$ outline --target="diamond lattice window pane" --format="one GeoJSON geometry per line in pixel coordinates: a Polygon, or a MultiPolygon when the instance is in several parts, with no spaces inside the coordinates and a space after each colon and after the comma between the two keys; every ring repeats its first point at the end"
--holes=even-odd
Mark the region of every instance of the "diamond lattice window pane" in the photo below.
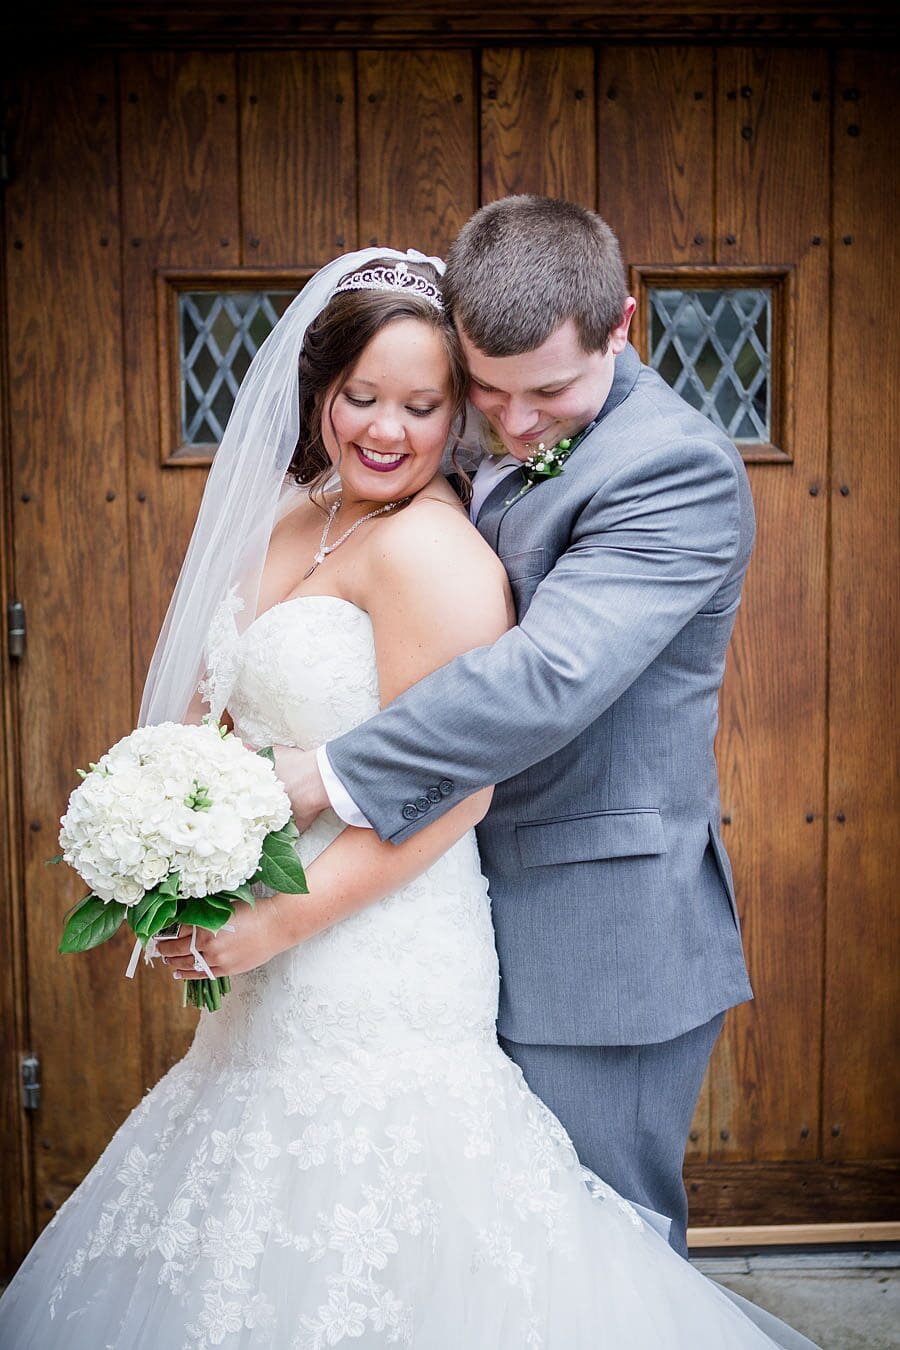
{"type": "Polygon", "coordinates": [[[250,292],[246,291],[216,292],[180,292],[179,302],[182,439],[185,446],[207,446],[220,443],[239,387],[257,350],[295,296],[295,291],[250,292]]]}
{"type": "Polygon", "coordinates": [[[771,289],[724,288],[688,291],[665,288],[650,288],[650,364],[678,394],[699,410],[737,442],[771,443],[771,289]]]}

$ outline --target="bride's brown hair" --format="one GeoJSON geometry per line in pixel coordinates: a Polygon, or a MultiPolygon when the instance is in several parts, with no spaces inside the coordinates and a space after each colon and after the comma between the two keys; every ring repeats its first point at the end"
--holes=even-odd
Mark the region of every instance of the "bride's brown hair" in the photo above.
{"type": "MultiPolygon", "coordinates": [[[[336,293],[307,329],[299,360],[300,396],[300,438],[287,472],[300,484],[308,487],[311,495],[319,492],[334,470],[322,438],[323,419],[327,417],[333,429],[332,408],[340,386],[368,344],[383,327],[399,319],[413,318],[427,324],[441,336],[450,366],[450,391],[454,421],[459,425],[464,407],[468,379],[457,334],[447,315],[423,298],[401,290],[359,290],[336,293]]],[[[410,262],[408,271],[439,287],[441,279],[431,264],[410,262]]],[[[363,270],[378,266],[394,267],[392,259],[374,259],[363,270]]]]}

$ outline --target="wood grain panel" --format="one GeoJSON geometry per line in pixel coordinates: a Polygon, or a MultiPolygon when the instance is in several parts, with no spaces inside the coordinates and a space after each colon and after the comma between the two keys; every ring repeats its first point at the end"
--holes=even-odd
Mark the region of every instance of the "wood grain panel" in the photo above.
{"type": "Polygon", "coordinates": [[[241,190],[245,259],[249,265],[317,267],[337,254],[356,247],[356,214],[355,82],[352,53],[307,53],[268,54],[249,52],[240,56],[241,190]]]}
{"type": "Polygon", "coordinates": [[[359,245],[378,243],[401,249],[411,247],[442,255],[476,206],[477,178],[473,67],[471,52],[359,52],[357,59],[359,143],[359,245]]]}
{"type": "Polygon", "coordinates": [[[898,262],[897,258],[898,196],[895,134],[900,66],[896,54],[847,52],[838,59],[834,95],[834,183],[832,425],[833,430],[831,678],[829,732],[829,819],[824,1103],[824,1154],[836,1158],[896,1156],[900,1142],[898,1130],[898,969],[897,881],[900,828],[897,762],[898,580],[897,531],[900,508],[896,443],[900,414],[896,375],[900,359],[898,262]]]}
{"type": "MultiPolygon", "coordinates": [[[[23,1107],[20,1074],[21,1053],[27,1048],[24,885],[18,683],[19,663],[12,661],[5,646],[0,666],[0,733],[3,752],[0,756],[0,1057],[0,1135],[7,1143],[0,1153],[0,1209],[6,1218],[0,1229],[0,1280],[8,1279],[22,1259],[33,1237],[33,1183],[31,1153],[31,1132],[23,1107]]],[[[13,577],[13,499],[9,375],[10,370],[7,277],[10,240],[4,228],[2,246],[5,266],[0,269],[0,310],[5,320],[0,326],[0,592],[6,602],[19,596],[13,577]]],[[[0,85],[9,131],[21,108],[21,90],[5,80],[0,85]]]]}
{"type": "Polygon", "coordinates": [[[827,62],[820,52],[724,50],[717,54],[717,262],[795,264],[796,342],[793,387],[793,462],[750,466],[759,531],[729,660],[718,749],[722,778],[723,832],[738,875],[744,939],[757,1001],[730,1014],[715,1061],[712,1100],[714,1152],[723,1159],[812,1158],[818,1156],[823,932],[823,839],[826,664],[826,503],[823,491],[827,459],[827,363],[828,257],[825,245],[829,219],[827,62]]]}
{"type": "Polygon", "coordinates": [[[127,945],[123,936],[97,952],[62,959],[57,953],[64,913],[87,889],[70,869],[44,866],[57,849],[58,821],[77,779],[74,769],[94,759],[131,726],[126,481],[122,431],[121,304],[116,159],[115,72],[111,58],[92,59],[30,71],[21,78],[16,132],[16,171],[6,195],[8,313],[11,325],[9,394],[15,543],[15,588],[27,611],[28,646],[17,676],[20,745],[30,1045],[41,1058],[43,1087],[40,1108],[32,1122],[37,1220],[43,1224],[85,1173],[140,1092],[139,1005],[122,977],[127,945]]]}
{"type": "Polygon", "coordinates": [[[686,1181],[690,1204],[691,1223],[695,1228],[716,1225],[753,1225],[765,1223],[849,1223],[880,1222],[895,1219],[900,1209],[900,1165],[896,1161],[850,1162],[843,1163],[776,1161],[765,1163],[727,1163],[686,1167],[686,1181]]]}
{"type": "MultiPolygon", "coordinates": [[[[156,332],[154,269],[161,266],[231,267],[240,261],[235,57],[156,53],[122,58],[121,80],[123,256],[124,260],[127,440],[129,465],[134,667],[133,708],[136,717],[145,673],[191,531],[205,479],[203,468],[161,468],[159,377],[156,332]]],[[[155,971],[143,968],[137,978],[142,1004],[144,1082],[150,1086],[187,1046],[196,1015],[180,1008],[175,986],[158,965],[155,971]]]]}
{"type": "Polygon", "coordinates": [[[596,204],[595,108],[594,103],[594,54],[590,47],[548,49],[487,49],[481,57],[481,201],[488,202],[509,194],[530,193],[565,198],[595,210],[596,204]]]}
{"type": "Polygon", "coordinates": [[[624,256],[631,263],[700,263],[713,261],[713,52],[702,48],[609,48],[602,50],[598,59],[597,103],[598,209],[619,236],[624,256]]]}
{"type": "MultiPolygon", "coordinates": [[[[713,188],[713,54],[709,51],[684,48],[607,48],[599,54],[597,77],[597,147],[600,213],[618,234],[625,264],[710,262],[714,227],[713,188]]],[[[710,1151],[710,1077],[706,1077],[686,1144],[688,1161],[707,1159],[710,1151]]]]}

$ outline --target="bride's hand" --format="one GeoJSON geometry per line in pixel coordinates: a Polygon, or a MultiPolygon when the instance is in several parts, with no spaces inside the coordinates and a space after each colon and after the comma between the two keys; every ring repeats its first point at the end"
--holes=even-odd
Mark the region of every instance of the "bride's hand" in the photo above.
{"type": "MultiPolygon", "coordinates": [[[[258,901],[255,909],[244,903],[237,904],[233,916],[226,927],[215,933],[197,927],[196,949],[202,953],[214,977],[235,975],[258,967],[297,942],[284,911],[285,903],[297,897],[276,896],[258,901]]],[[[194,956],[190,949],[192,929],[182,926],[177,937],[165,940],[160,945],[162,960],[176,978],[191,979],[204,978],[204,972],[195,970],[194,956]]]]}
{"type": "Polygon", "coordinates": [[[290,799],[294,818],[302,834],[321,812],[329,807],[330,803],[319,772],[315,751],[305,750],[276,744],[273,748],[275,759],[275,772],[284,785],[290,799]]]}

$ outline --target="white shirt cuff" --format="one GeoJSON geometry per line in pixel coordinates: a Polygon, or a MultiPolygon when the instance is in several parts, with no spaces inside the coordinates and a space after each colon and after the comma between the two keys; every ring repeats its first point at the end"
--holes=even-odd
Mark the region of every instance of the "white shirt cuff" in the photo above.
{"type": "Polygon", "coordinates": [[[372,828],[371,824],[361,811],[335,773],[327,756],[327,748],[323,745],[318,748],[316,754],[317,764],[323,784],[333,810],[345,824],[359,828],[372,828]]]}

